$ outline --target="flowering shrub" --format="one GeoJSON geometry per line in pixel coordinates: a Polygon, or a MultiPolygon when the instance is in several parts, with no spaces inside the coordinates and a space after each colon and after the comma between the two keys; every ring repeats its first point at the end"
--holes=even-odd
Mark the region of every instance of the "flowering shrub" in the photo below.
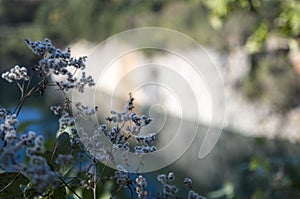
{"type": "MultiPolygon", "coordinates": [[[[179,188],[170,183],[175,180],[175,175],[172,171],[168,175],[162,174],[156,179],[162,184],[162,191],[152,194],[147,188],[148,184],[146,179],[140,173],[130,173],[121,165],[117,166],[117,170],[111,175],[107,176],[104,171],[107,167],[103,162],[116,159],[111,151],[118,149],[122,151],[123,157],[126,161],[127,153],[131,151],[138,155],[153,152],[158,150],[154,145],[156,138],[154,133],[143,136],[139,132],[153,120],[145,115],[140,116],[134,112],[134,99],[131,93],[123,112],[111,111],[111,115],[106,118],[107,124],[101,124],[94,133],[90,136],[81,129],[75,129],[75,119],[77,114],[87,118],[97,113],[97,107],[88,107],[80,102],[72,102],[67,96],[67,91],[75,89],[83,93],[86,87],[90,87],[95,85],[93,78],[84,72],[86,57],[72,58],[70,47],[63,51],[53,46],[49,38],[42,41],[33,41],[25,39],[27,46],[39,57],[39,61],[33,66],[27,67],[21,67],[17,65],[8,71],[2,74],[2,78],[9,83],[15,83],[19,88],[21,95],[19,102],[14,111],[0,108],[1,133],[0,158],[0,167],[2,171],[0,175],[0,198],[68,198],[86,198],[85,195],[79,194],[80,190],[91,190],[94,199],[98,198],[99,191],[109,182],[114,182],[116,190],[110,190],[111,198],[116,198],[121,189],[128,189],[132,198],[178,198],[179,188]],[[43,145],[44,137],[31,131],[21,135],[17,131],[19,114],[25,102],[31,95],[36,94],[43,96],[45,90],[51,86],[55,87],[66,96],[65,100],[62,104],[49,107],[54,114],[59,116],[59,132],[52,149],[46,149],[43,145]],[[105,135],[113,146],[110,150],[101,146],[101,135],[105,135]],[[50,76],[60,76],[61,81],[53,81],[50,76]],[[73,103],[78,111],[73,114],[70,108],[73,103]],[[37,83],[33,83],[33,78],[38,79],[37,83]],[[134,139],[136,144],[128,141],[134,139]],[[91,149],[97,153],[90,154],[91,149]],[[90,143],[85,145],[82,143],[90,143]]],[[[204,198],[192,190],[192,179],[186,178],[183,182],[189,190],[185,198],[195,199],[204,198]]]]}

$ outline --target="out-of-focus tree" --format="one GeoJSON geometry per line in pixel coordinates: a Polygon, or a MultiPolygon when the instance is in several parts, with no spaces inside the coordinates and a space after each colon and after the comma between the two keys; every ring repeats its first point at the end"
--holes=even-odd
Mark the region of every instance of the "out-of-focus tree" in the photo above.
{"type": "MultiPolygon", "coordinates": [[[[255,19],[253,24],[251,19],[248,25],[252,27],[252,32],[249,36],[246,41],[246,46],[250,52],[256,52],[261,50],[266,39],[270,34],[278,34],[282,36],[290,39],[290,47],[295,48],[295,44],[296,40],[299,36],[300,30],[300,2],[296,0],[288,0],[282,1],[276,0],[272,1],[266,0],[212,0],[208,1],[204,0],[199,0],[199,2],[206,6],[210,11],[210,22],[212,26],[216,29],[221,29],[226,22],[229,17],[233,14],[241,11],[244,13],[244,17],[254,17],[255,19]]],[[[238,26],[241,24],[235,24],[238,26]]]]}
{"type": "Polygon", "coordinates": [[[299,51],[300,25],[300,2],[296,0],[292,0],[280,1],[276,0],[272,1],[246,0],[215,0],[207,1],[202,0],[197,1],[211,11],[209,13],[210,24],[214,27],[216,31],[228,31],[228,43],[233,42],[233,46],[228,48],[235,48],[236,44],[242,47],[249,55],[251,61],[250,75],[243,81],[243,90],[250,99],[261,100],[269,105],[273,106],[274,110],[284,112],[299,105],[300,98],[299,77],[300,55],[299,51]],[[240,18],[236,20],[232,19],[240,18]]]}

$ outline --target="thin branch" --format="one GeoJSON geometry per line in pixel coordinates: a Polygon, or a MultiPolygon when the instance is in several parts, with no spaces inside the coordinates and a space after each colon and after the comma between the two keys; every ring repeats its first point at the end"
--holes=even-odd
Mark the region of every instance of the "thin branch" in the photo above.
{"type": "Polygon", "coordinates": [[[25,96],[24,95],[24,93],[25,89],[24,91],[25,84],[25,80],[23,80],[22,85],[21,93],[21,97],[25,96]]]}
{"type": "Polygon", "coordinates": [[[31,82],[33,78],[34,73],[34,69],[32,68],[31,67],[32,72],[31,72],[29,80],[27,84],[25,92],[27,92],[31,83],[31,82]]]}
{"type": "Polygon", "coordinates": [[[11,185],[12,185],[12,183],[16,181],[16,180],[21,174],[22,173],[18,173],[15,177],[15,178],[10,181],[7,185],[0,190],[0,194],[2,192],[6,189],[11,185]]]}
{"type": "Polygon", "coordinates": [[[23,92],[24,92],[22,88],[22,87],[18,81],[16,81],[16,83],[18,87],[21,92],[21,99],[23,96],[23,92]]]}
{"type": "Polygon", "coordinates": [[[97,199],[97,181],[98,183],[97,178],[97,163],[95,158],[93,158],[93,160],[95,164],[94,174],[93,176],[94,180],[93,178],[94,185],[93,190],[93,195],[94,199],[97,199]]]}
{"type": "Polygon", "coordinates": [[[107,159],[103,168],[102,169],[101,173],[100,174],[100,179],[99,177],[97,184],[100,180],[103,181],[103,177],[104,171],[107,166],[109,159],[107,159]]]}
{"type": "Polygon", "coordinates": [[[24,104],[27,97],[28,96],[24,96],[21,100],[17,107],[17,110],[13,111],[16,112],[17,117],[18,116],[20,112],[22,107],[23,107],[23,103],[24,104]]]}
{"type": "Polygon", "coordinates": [[[110,198],[111,198],[120,192],[124,185],[128,183],[128,180],[126,180],[126,181],[122,183],[116,191],[116,192],[112,194],[110,198]]]}
{"type": "Polygon", "coordinates": [[[82,199],[69,185],[61,178],[63,177],[58,176],[62,183],[75,195],[76,195],[76,197],[80,198],[78,199],[82,199]]]}
{"type": "Polygon", "coordinates": [[[57,149],[58,143],[56,139],[56,141],[51,155],[50,163],[52,164],[54,157],[57,149]]]}

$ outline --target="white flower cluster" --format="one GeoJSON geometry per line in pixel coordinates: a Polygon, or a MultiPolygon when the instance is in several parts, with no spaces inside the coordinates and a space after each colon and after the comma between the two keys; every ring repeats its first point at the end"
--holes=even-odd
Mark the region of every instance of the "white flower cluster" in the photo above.
{"type": "Polygon", "coordinates": [[[152,120],[152,119],[144,115],[140,116],[133,112],[134,105],[133,104],[134,99],[131,93],[129,95],[129,99],[126,104],[124,108],[124,112],[111,111],[112,116],[106,118],[107,121],[113,123],[117,124],[117,126],[112,127],[111,131],[107,132],[107,136],[112,143],[113,143],[115,148],[121,149],[125,152],[129,152],[130,147],[127,139],[132,136],[136,139],[137,144],[143,144],[134,147],[136,154],[141,154],[150,153],[155,151],[158,149],[154,146],[149,145],[154,143],[156,137],[154,133],[149,134],[145,136],[139,136],[140,132],[142,128],[148,125],[152,120]],[[124,131],[124,130],[129,137],[124,136],[124,131]],[[118,126],[121,124],[121,127],[118,126]]]}
{"type": "Polygon", "coordinates": [[[29,178],[36,187],[38,192],[42,192],[46,187],[51,186],[57,186],[59,183],[58,174],[51,170],[45,158],[41,156],[42,152],[42,147],[44,138],[41,135],[37,136],[34,132],[30,131],[26,134],[18,136],[16,132],[16,127],[18,123],[17,114],[11,114],[4,109],[2,107],[0,110],[0,119],[3,119],[0,127],[2,135],[3,140],[3,144],[0,150],[0,168],[5,171],[16,171],[21,173],[25,176],[29,178]],[[26,151],[25,156],[30,161],[27,163],[18,157],[22,151],[26,151]]]}
{"type": "Polygon", "coordinates": [[[192,187],[192,180],[189,178],[185,178],[184,181],[185,186],[187,186],[190,190],[192,187]]]}
{"type": "Polygon", "coordinates": [[[158,149],[154,146],[142,145],[140,146],[135,146],[135,152],[137,155],[140,154],[150,153],[155,151],[158,149]]]}
{"type": "Polygon", "coordinates": [[[188,194],[188,199],[206,199],[206,198],[200,195],[192,190],[190,190],[188,194]]]}
{"type": "Polygon", "coordinates": [[[57,106],[51,106],[50,109],[55,115],[58,115],[63,113],[64,111],[64,107],[59,105],[57,106]]]}
{"type": "Polygon", "coordinates": [[[45,38],[43,42],[41,41],[32,41],[28,39],[25,39],[25,41],[27,45],[36,55],[41,56],[45,55],[47,53],[51,53],[51,54],[56,51],[56,48],[53,46],[52,45],[51,41],[47,38],[45,38]]]}
{"type": "Polygon", "coordinates": [[[116,123],[120,123],[130,121],[130,114],[127,113],[129,112],[117,112],[112,110],[111,112],[112,116],[106,118],[107,121],[109,122],[116,123]]]}
{"type": "Polygon", "coordinates": [[[147,197],[148,195],[149,197],[149,193],[146,189],[147,184],[146,180],[143,176],[139,175],[141,176],[138,176],[138,178],[136,178],[135,190],[137,194],[139,199],[146,199],[147,197]]]}
{"type": "Polygon", "coordinates": [[[43,157],[34,155],[30,157],[30,164],[26,167],[25,171],[25,175],[29,177],[33,183],[34,184],[36,185],[37,189],[38,190],[36,191],[43,192],[46,187],[50,185],[51,186],[56,187],[59,185],[59,181],[58,174],[51,170],[46,161],[43,157]]]}
{"type": "Polygon", "coordinates": [[[128,172],[121,166],[119,164],[117,167],[117,171],[116,169],[114,177],[115,179],[117,184],[120,186],[126,187],[129,180],[130,180],[128,172]]]}
{"type": "MultiPolygon", "coordinates": [[[[35,142],[36,136],[35,132],[31,131],[29,131],[28,134],[24,134],[20,136],[20,141],[15,144],[14,147],[15,151],[17,151],[21,149],[23,147],[27,147],[36,148],[36,151],[40,151],[41,145],[43,140],[41,138],[37,138],[40,140],[35,142]],[[38,146],[36,146],[32,147],[33,144],[36,144],[37,142],[38,146]]],[[[35,154],[35,152],[27,149],[26,151],[27,156],[30,156],[35,154]]]]}
{"type": "MultiPolygon", "coordinates": [[[[26,151],[27,156],[29,156],[29,157],[37,155],[41,153],[42,146],[43,142],[43,136],[37,136],[34,141],[34,146],[32,147],[28,147],[26,151]]],[[[30,140],[32,137],[35,137],[35,135],[33,136],[33,132],[30,132],[29,137],[30,140]]],[[[28,140],[25,136],[24,140],[26,141],[28,140]]],[[[28,146],[30,146],[29,144],[28,146]]]]}
{"type": "Polygon", "coordinates": [[[121,128],[117,127],[119,126],[116,126],[112,127],[110,131],[109,131],[107,135],[110,141],[114,144],[120,144],[122,140],[123,141],[124,140],[124,136],[121,132],[121,128]]]}
{"type": "Polygon", "coordinates": [[[80,102],[78,102],[75,104],[75,108],[76,107],[78,111],[77,114],[79,114],[85,117],[88,117],[95,114],[97,110],[95,109],[97,108],[89,108],[89,107],[84,105],[80,102]]]}
{"type": "Polygon", "coordinates": [[[5,117],[7,113],[6,109],[2,108],[0,108],[0,120],[4,118],[5,117]]]}
{"type": "Polygon", "coordinates": [[[79,92],[83,93],[86,85],[87,85],[91,87],[95,85],[93,78],[90,76],[86,76],[85,72],[82,72],[82,77],[78,80],[79,79],[75,77],[69,74],[69,75],[66,81],[62,81],[59,83],[61,87],[62,88],[67,91],[71,89],[78,89],[79,92]]]}
{"type": "Polygon", "coordinates": [[[78,91],[82,93],[84,92],[84,89],[87,84],[90,87],[94,86],[95,84],[93,79],[92,76],[86,76],[86,73],[84,72],[82,72],[82,76],[80,80],[79,80],[75,86],[77,89],[78,87],[78,91]]]}
{"type": "Polygon", "coordinates": [[[32,41],[28,39],[24,39],[27,45],[34,53],[42,58],[39,62],[39,64],[38,69],[42,69],[42,70],[45,74],[52,73],[56,75],[62,74],[63,75],[71,75],[72,77],[72,73],[66,68],[69,64],[69,59],[71,59],[70,48],[68,48],[64,51],[62,51],[53,46],[51,42],[47,37],[44,41],[32,41]]]}
{"type": "Polygon", "coordinates": [[[2,78],[9,82],[10,83],[14,82],[16,79],[16,81],[21,80],[29,81],[29,77],[27,73],[27,69],[25,67],[21,67],[18,65],[16,65],[16,66],[10,69],[10,71],[5,71],[7,72],[2,73],[2,78]]]}
{"type": "Polygon", "coordinates": [[[167,175],[163,174],[158,175],[157,180],[162,183],[163,187],[163,193],[159,193],[157,197],[160,198],[175,198],[175,194],[179,191],[179,188],[174,185],[168,184],[171,182],[175,180],[175,176],[173,172],[171,172],[167,175]]]}
{"type": "Polygon", "coordinates": [[[66,79],[57,83],[59,84],[60,88],[67,91],[70,89],[78,89],[79,92],[84,92],[85,86],[94,86],[95,84],[93,79],[91,76],[87,76],[84,71],[82,73],[82,77],[78,79],[74,76],[75,74],[72,68],[76,70],[81,68],[81,70],[85,69],[85,65],[86,57],[79,57],[78,59],[71,57],[71,52],[70,47],[63,51],[53,46],[50,40],[46,38],[44,41],[32,41],[28,39],[25,40],[28,47],[37,55],[41,57],[41,59],[36,69],[43,73],[46,77],[50,74],[66,76],[66,79]]]}
{"type": "Polygon", "coordinates": [[[56,115],[61,115],[59,121],[59,129],[62,130],[63,130],[69,127],[73,127],[75,124],[75,120],[73,116],[69,113],[69,107],[70,101],[66,100],[62,105],[52,106],[51,105],[50,110],[56,115]]]}
{"type": "MultiPolygon", "coordinates": [[[[8,137],[9,133],[12,130],[8,128],[2,128],[3,132],[6,135],[4,139],[8,144],[4,147],[1,148],[0,157],[0,168],[6,171],[11,170],[19,172],[31,179],[31,180],[36,186],[38,191],[41,192],[48,186],[57,186],[59,182],[58,178],[58,174],[52,171],[44,158],[40,156],[42,148],[43,140],[43,136],[36,136],[35,132],[29,131],[27,135],[26,133],[18,137],[14,134],[14,137],[8,137]],[[20,162],[17,156],[22,149],[26,149],[26,155],[29,159],[29,163],[20,162]]],[[[7,115],[4,122],[5,125],[2,124],[1,127],[5,126],[9,126],[14,128],[17,123],[16,115],[7,115]]]]}
{"type": "Polygon", "coordinates": [[[34,133],[30,131],[27,135],[23,135],[19,138],[16,137],[13,139],[10,138],[4,141],[8,143],[4,146],[6,147],[2,147],[0,151],[0,168],[3,170],[15,169],[16,170],[22,172],[26,166],[18,163],[16,157],[18,153],[22,148],[27,147],[34,147],[35,133],[34,133]]]}
{"type": "Polygon", "coordinates": [[[134,107],[133,103],[134,99],[131,92],[130,94],[129,92],[129,100],[127,102],[125,106],[125,112],[131,112],[134,108],[134,107]]]}
{"type": "Polygon", "coordinates": [[[85,68],[85,62],[87,57],[79,57],[78,59],[72,58],[71,59],[69,63],[71,65],[82,70],[86,69],[85,68]]]}
{"type": "Polygon", "coordinates": [[[155,141],[156,137],[156,134],[154,133],[150,133],[152,134],[149,134],[145,136],[136,136],[135,138],[137,143],[144,143],[144,145],[138,146],[135,147],[135,153],[138,154],[150,153],[155,151],[158,149],[154,146],[149,145],[151,144],[155,141]]]}
{"type": "Polygon", "coordinates": [[[59,126],[60,130],[63,130],[67,128],[67,127],[71,127],[75,125],[75,121],[73,117],[74,116],[72,116],[68,113],[67,112],[65,113],[60,117],[59,122],[59,126]]]}
{"type": "Polygon", "coordinates": [[[139,143],[143,143],[147,145],[148,145],[154,142],[156,138],[156,134],[154,133],[150,133],[152,134],[149,134],[145,136],[136,136],[135,138],[138,144],[139,143]]]}
{"type": "MultiPolygon", "coordinates": [[[[42,152],[42,147],[44,138],[41,135],[37,136],[34,132],[30,131],[26,134],[18,136],[16,132],[16,127],[18,123],[17,115],[8,113],[5,109],[1,108],[0,111],[0,116],[3,120],[0,126],[3,137],[3,144],[0,150],[0,168],[5,171],[16,171],[21,173],[30,179],[36,187],[38,192],[42,192],[46,187],[51,186],[56,187],[59,183],[58,175],[56,172],[52,171],[47,162],[46,159],[41,156],[42,152]],[[29,158],[29,163],[25,163],[17,157],[19,153],[25,150],[26,152],[26,157],[29,158]]],[[[60,156],[59,154],[57,161],[64,164],[64,163],[71,158],[68,156],[60,156]]],[[[69,123],[66,120],[62,123],[69,123]]]]}
{"type": "MultiPolygon", "coordinates": [[[[168,175],[162,174],[158,175],[157,179],[163,186],[163,191],[162,193],[158,193],[156,198],[160,199],[171,198],[178,198],[176,195],[177,192],[179,192],[179,188],[174,185],[172,185],[169,183],[175,180],[175,174],[172,172],[171,171],[168,175]]],[[[198,194],[192,190],[191,189],[188,193],[188,199],[206,199],[206,198],[198,194]]],[[[192,187],[192,180],[188,178],[186,178],[184,179],[184,183],[190,190],[192,187]]]]}
{"type": "Polygon", "coordinates": [[[17,117],[15,114],[6,114],[4,118],[4,122],[2,123],[0,127],[1,131],[4,136],[4,140],[11,143],[12,142],[16,139],[16,126],[18,122],[17,117]]]}
{"type": "Polygon", "coordinates": [[[101,137],[106,135],[104,133],[107,127],[105,126],[107,125],[99,125],[99,127],[95,130],[91,136],[90,136],[85,132],[83,128],[79,128],[78,130],[78,134],[80,134],[80,138],[79,142],[81,142],[85,144],[85,150],[93,152],[92,156],[93,155],[98,161],[107,161],[109,157],[110,158],[111,158],[107,150],[109,150],[104,146],[102,138],[103,140],[103,137],[101,137]]]}
{"type": "Polygon", "coordinates": [[[69,108],[71,101],[68,99],[66,99],[63,104],[54,106],[51,106],[50,109],[55,115],[61,115],[65,113],[68,113],[69,112],[69,108]]]}
{"type": "Polygon", "coordinates": [[[131,135],[138,135],[143,127],[148,125],[152,120],[152,119],[144,115],[140,116],[139,117],[136,113],[132,112],[134,107],[133,103],[134,99],[131,93],[129,93],[129,99],[126,104],[124,108],[124,112],[111,111],[112,116],[106,118],[106,119],[108,122],[117,123],[125,123],[127,122],[131,124],[129,125],[127,125],[125,129],[131,135]]]}
{"type": "Polygon", "coordinates": [[[122,144],[113,144],[113,147],[116,148],[120,149],[125,152],[129,152],[130,148],[129,149],[129,144],[130,143],[126,142],[122,144]]]}
{"type": "Polygon", "coordinates": [[[59,154],[55,160],[55,163],[61,165],[66,165],[70,163],[71,163],[71,161],[75,158],[70,154],[59,154]]]}

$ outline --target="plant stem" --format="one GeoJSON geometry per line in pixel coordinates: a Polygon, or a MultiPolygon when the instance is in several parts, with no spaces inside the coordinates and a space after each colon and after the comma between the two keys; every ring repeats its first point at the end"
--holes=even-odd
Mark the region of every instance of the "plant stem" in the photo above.
{"type": "Polygon", "coordinates": [[[1,189],[0,192],[2,192],[6,189],[11,185],[13,185],[11,184],[17,180],[17,179],[21,174],[22,173],[18,173],[15,177],[15,178],[11,180],[8,184],[1,189]]]}
{"type": "Polygon", "coordinates": [[[95,166],[93,178],[94,178],[93,181],[94,185],[93,190],[93,195],[94,199],[97,199],[97,182],[98,184],[97,177],[97,165],[95,157],[93,160],[95,164],[95,166]]]}

